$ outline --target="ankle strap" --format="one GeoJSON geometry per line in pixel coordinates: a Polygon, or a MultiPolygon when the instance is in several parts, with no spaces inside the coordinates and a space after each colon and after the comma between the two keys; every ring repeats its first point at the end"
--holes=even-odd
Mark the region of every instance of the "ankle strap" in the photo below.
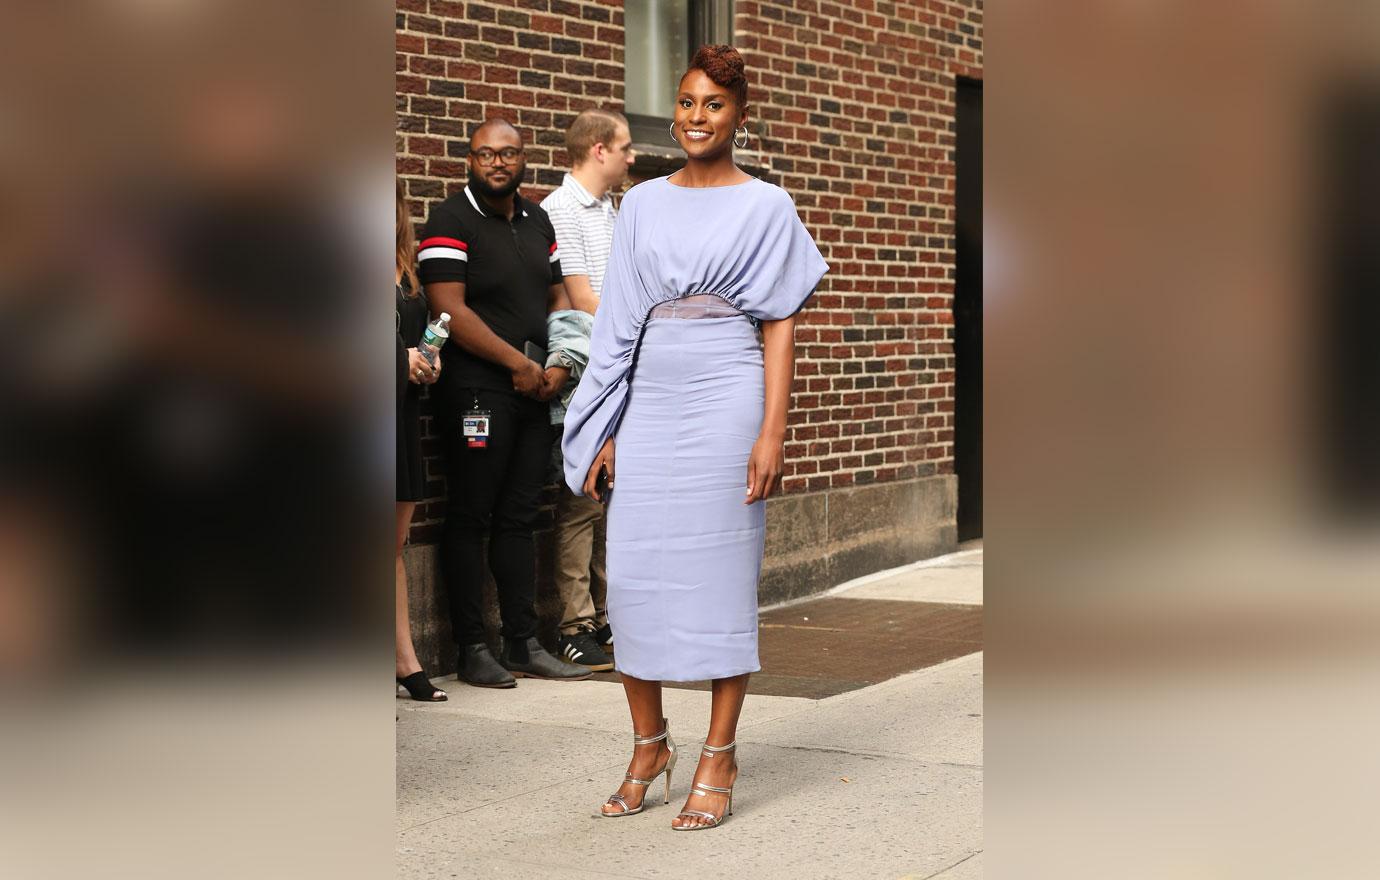
{"type": "Polygon", "coordinates": [[[667,738],[669,734],[669,724],[667,720],[663,718],[663,729],[659,734],[649,737],[639,737],[634,732],[634,744],[639,745],[652,744],[663,740],[667,738]]]}
{"type": "Polygon", "coordinates": [[[703,747],[704,751],[710,754],[711,758],[715,754],[731,750],[736,747],[736,740],[724,746],[711,746],[706,743],[703,747]]]}

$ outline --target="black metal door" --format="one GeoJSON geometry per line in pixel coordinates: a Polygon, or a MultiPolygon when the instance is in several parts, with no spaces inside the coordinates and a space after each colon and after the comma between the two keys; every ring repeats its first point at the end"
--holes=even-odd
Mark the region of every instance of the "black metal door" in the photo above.
{"type": "Polygon", "coordinates": [[[982,284],[982,81],[961,78],[957,80],[955,150],[956,184],[956,266],[954,296],[955,403],[954,434],[955,471],[958,479],[957,529],[959,541],[982,537],[982,417],[983,411],[982,284]]]}
{"type": "Polygon", "coordinates": [[[1321,184],[1321,257],[1316,268],[1325,291],[1321,299],[1323,336],[1311,347],[1326,359],[1313,374],[1320,382],[1313,395],[1324,430],[1320,432],[1323,470],[1333,515],[1362,524],[1380,519],[1380,384],[1380,357],[1377,353],[1377,337],[1380,333],[1380,169],[1375,161],[1380,152],[1380,89],[1372,85],[1349,87],[1329,98],[1319,130],[1321,149],[1317,177],[1321,184]]]}

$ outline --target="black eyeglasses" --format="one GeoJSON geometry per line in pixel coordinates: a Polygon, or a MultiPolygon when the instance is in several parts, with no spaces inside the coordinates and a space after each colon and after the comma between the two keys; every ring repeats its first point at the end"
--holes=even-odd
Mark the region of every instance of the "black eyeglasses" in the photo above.
{"type": "Polygon", "coordinates": [[[512,164],[524,151],[519,148],[509,147],[496,151],[486,147],[472,151],[471,155],[477,158],[481,165],[495,165],[495,160],[501,158],[504,164],[512,164]]]}

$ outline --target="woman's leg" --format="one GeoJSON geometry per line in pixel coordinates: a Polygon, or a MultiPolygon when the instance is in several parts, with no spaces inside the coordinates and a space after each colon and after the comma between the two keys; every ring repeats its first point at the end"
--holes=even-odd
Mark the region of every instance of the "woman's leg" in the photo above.
{"type": "MultiPolygon", "coordinates": [[[[637,679],[622,673],[622,679],[632,718],[634,734],[640,739],[655,736],[663,731],[662,682],[637,679]]],[[[628,770],[629,775],[638,779],[652,779],[664,769],[671,754],[666,739],[654,743],[634,746],[634,755],[628,770]]],[[[652,786],[635,785],[625,781],[617,792],[627,801],[627,810],[634,810],[643,803],[644,796],[652,786]]],[[[616,802],[610,801],[603,804],[602,811],[607,814],[623,812],[623,807],[616,802]]]]}
{"type": "Polygon", "coordinates": [[[396,516],[395,555],[395,647],[396,675],[401,678],[421,670],[421,666],[416,656],[410,629],[407,581],[402,553],[415,506],[413,502],[397,502],[395,506],[396,516]]]}
{"type": "MultiPolygon", "coordinates": [[[[733,677],[713,680],[710,728],[705,742],[706,746],[723,746],[736,741],[736,731],[749,679],[749,673],[733,677]]],[[[736,750],[714,753],[702,752],[693,782],[723,788],[732,788],[737,778],[736,750]]],[[[707,812],[722,817],[727,807],[728,795],[711,792],[707,795],[690,795],[684,808],[707,812]]],[[[704,817],[680,815],[673,820],[673,827],[710,824],[704,817]]]]}

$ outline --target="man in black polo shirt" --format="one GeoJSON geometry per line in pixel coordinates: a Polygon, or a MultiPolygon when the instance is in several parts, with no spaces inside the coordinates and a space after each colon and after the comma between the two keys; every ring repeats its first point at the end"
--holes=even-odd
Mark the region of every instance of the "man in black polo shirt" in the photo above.
{"type": "Polygon", "coordinates": [[[441,551],[442,568],[449,593],[454,636],[460,648],[459,679],[476,686],[513,687],[515,675],[564,680],[587,678],[590,670],[558,660],[543,649],[536,638],[534,524],[549,460],[551,437],[547,401],[559,390],[559,373],[547,373],[534,357],[544,359],[547,313],[570,307],[562,280],[554,230],[544,210],[517,194],[526,173],[523,143],[514,126],[495,118],[482,124],[471,137],[468,186],[432,209],[418,251],[420,272],[432,313],[448,312],[452,317],[436,394],[448,460],[448,508],[441,551]],[[488,649],[482,615],[483,539],[489,533],[488,562],[497,583],[504,643],[497,662],[488,649]]]}

